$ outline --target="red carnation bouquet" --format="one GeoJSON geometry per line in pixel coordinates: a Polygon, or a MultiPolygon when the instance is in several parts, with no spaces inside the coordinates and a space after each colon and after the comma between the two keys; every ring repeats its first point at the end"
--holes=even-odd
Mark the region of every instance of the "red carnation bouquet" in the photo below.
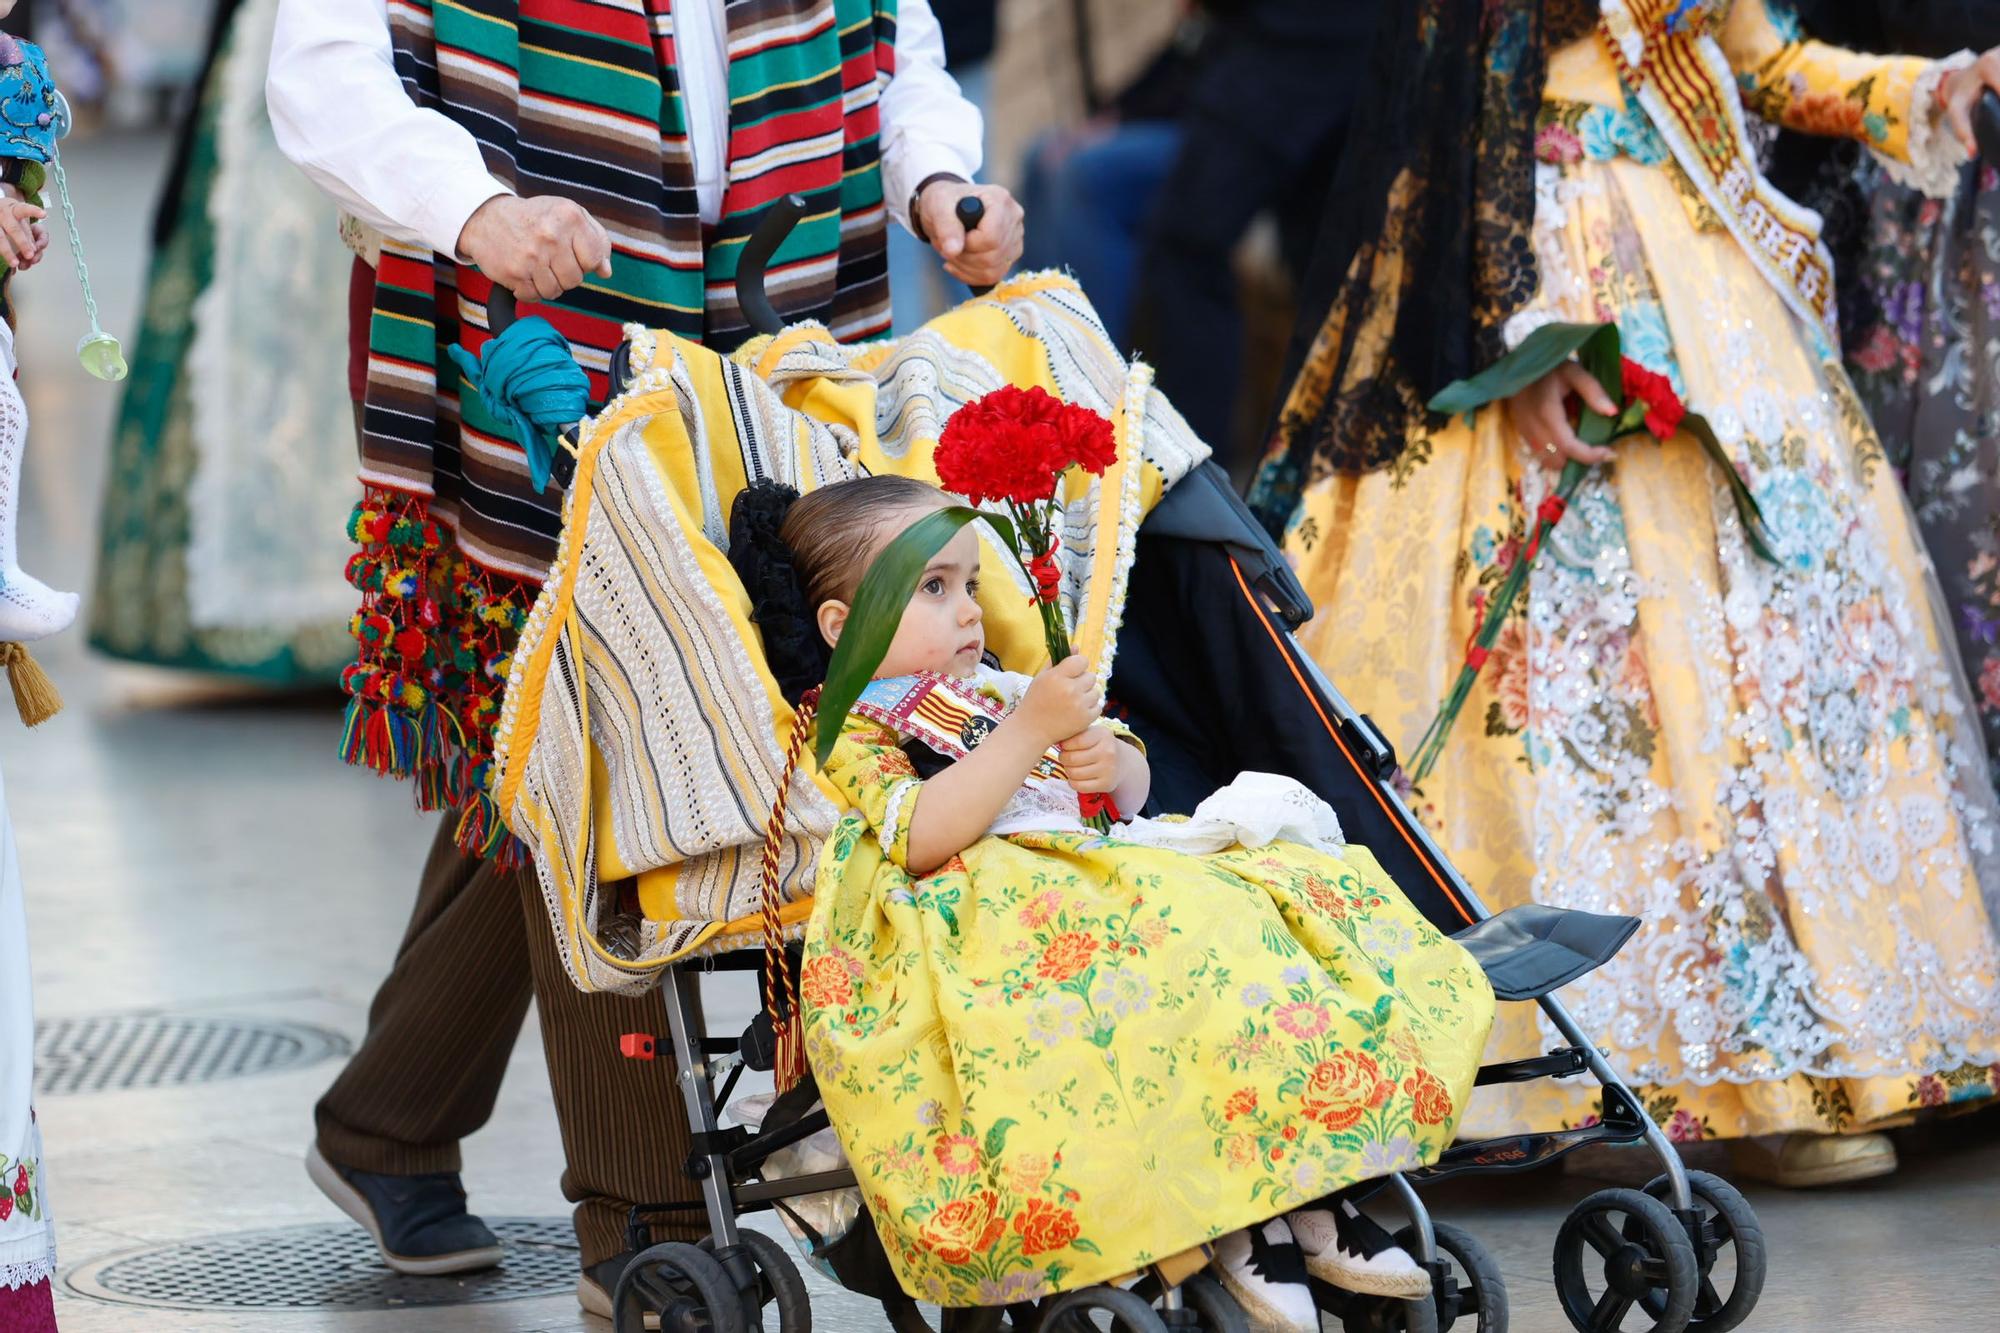
{"type": "MultiPolygon", "coordinates": [[[[1727,484],[1749,545],[1762,559],[1774,561],[1759,505],[1704,417],[1688,411],[1667,378],[1623,356],[1616,325],[1555,323],[1539,327],[1514,350],[1479,375],[1448,386],[1428,404],[1432,411],[1457,415],[1512,396],[1574,356],[1620,408],[1611,416],[1582,407],[1575,430],[1584,443],[1602,446],[1639,434],[1663,443],[1682,431],[1696,438],[1727,484]]],[[[1549,532],[1561,519],[1589,467],[1571,460],[1562,469],[1554,491],[1538,505],[1530,534],[1491,599],[1467,646],[1464,664],[1417,749],[1411,777],[1417,782],[1425,781],[1441,757],[1447,737],[1519,594],[1549,532]]]]}
{"type": "Polygon", "coordinates": [[[1092,410],[1065,404],[1038,387],[1022,389],[1007,385],[961,407],[946,423],[933,459],[941,484],[976,505],[1003,504],[1012,521],[1008,539],[1030,582],[1043,622],[1050,662],[1059,662],[1071,655],[1068,633],[1059,602],[1060,580],[1057,490],[1062,477],[1072,466],[1100,476],[1115,458],[1116,446],[1110,421],[1092,410]]]}
{"type": "MultiPolygon", "coordinates": [[[[1023,568],[1042,621],[1050,660],[1058,663],[1072,654],[1060,600],[1059,486],[1073,467],[1100,476],[1117,458],[1112,423],[1099,413],[1063,402],[1038,387],[1004,386],[960,407],[946,422],[933,458],[942,485],[978,506],[998,506],[1003,512],[958,505],[924,518],[889,543],[866,571],[820,695],[816,751],[823,766],[847,714],[884,656],[923,568],[965,523],[983,519],[1001,536],[1023,568]]],[[[1086,793],[1079,798],[1087,821],[1102,831],[1118,816],[1106,794],[1086,793]]]]}

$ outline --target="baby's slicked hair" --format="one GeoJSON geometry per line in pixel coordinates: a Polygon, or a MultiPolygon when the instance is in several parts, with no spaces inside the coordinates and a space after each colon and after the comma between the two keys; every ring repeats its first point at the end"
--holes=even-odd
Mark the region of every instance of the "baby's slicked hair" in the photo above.
{"type": "Polygon", "coordinates": [[[812,613],[831,599],[852,603],[884,523],[899,517],[916,518],[952,503],[945,493],[929,483],[900,475],[886,474],[832,484],[802,495],[787,511],[779,534],[792,556],[812,613]]]}

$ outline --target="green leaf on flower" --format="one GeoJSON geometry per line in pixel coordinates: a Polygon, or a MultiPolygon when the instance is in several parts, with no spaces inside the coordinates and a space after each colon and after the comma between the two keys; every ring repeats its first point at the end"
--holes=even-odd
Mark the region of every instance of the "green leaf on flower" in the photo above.
{"type": "MultiPolygon", "coordinates": [[[[1469,412],[1511,396],[1562,365],[1605,329],[1616,327],[1603,324],[1550,323],[1533,330],[1521,344],[1478,374],[1448,385],[1429,401],[1430,411],[1446,414],[1469,412]]],[[[1613,378],[1608,390],[1616,399],[1619,381],[1614,364],[1613,378]]]]}
{"type": "Polygon", "coordinates": [[[1749,487],[1716,436],[1709,422],[1701,415],[1690,412],[1683,420],[1682,429],[1693,435],[1722,474],[1730,490],[1749,544],[1757,555],[1769,563],[1778,563],[1760,507],[1749,487]]]}
{"type": "Polygon", "coordinates": [[[834,653],[821,693],[815,739],[815,762],[824,767],[851,710],[886,655],[923,572],[933,558],[966,524],[983,519],[998,532],[1007,551],[1014,550],[1013,525],[1004,517],[966,506],[950,506],[925,516],[889,542],[865,572],[834,653]]]}

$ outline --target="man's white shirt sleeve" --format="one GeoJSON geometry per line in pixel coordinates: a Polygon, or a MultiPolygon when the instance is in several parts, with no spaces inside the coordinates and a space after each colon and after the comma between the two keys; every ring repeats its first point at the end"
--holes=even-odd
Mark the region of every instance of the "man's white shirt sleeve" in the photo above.
{"type": "Polygon", "coordinates": [[[385,0],[279,0],[266,91],[271,121],[279,149],[349,214],[392,239],[453,255],[467,219],[486,201],[509,190],[488,171],[474,136],[443,114],[413,104],[394,68],[385,0]]]}
{"type": "MultiPolygon", "coordinates": [[[[486,169],[477,141],[445,114],[413,104],[395,70],[385,0],[280,0],[265,91],[279,149],[350,215],[392,239],[452,255],[465,223],[482,204],[509,189],[486,169]]],[[[983,120],[945,69],[942,33],[927,0],[904,0],[899,7],[895,71],[879,101],[884,200],[891,218],[907,227],[910,195],[924,179],[944,171],[972,180],[982,163],[983,120]]],[[[722,103],[709,111],[727,125],[726,76],[689,81],[722,103]]],[[[691,135],[695,152],[707,147],[691,135]]]]}
{"type": "Polygon", "coordinates": [[[927,0],[903,0],[898,6],[894,73],[880,101],[883,190],[888,211],[895,221],[909,228],[908,208],[912,191],[928,177],[944,171],[972,181],[983,163],[983,120],[977,107],[964,98],[946,68],[942,32],[927,0]]]}

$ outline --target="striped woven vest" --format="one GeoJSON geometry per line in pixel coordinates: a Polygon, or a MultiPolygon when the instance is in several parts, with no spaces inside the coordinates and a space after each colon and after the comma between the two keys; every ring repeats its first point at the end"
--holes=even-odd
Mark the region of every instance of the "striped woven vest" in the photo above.
{"type": "MultiPolygon", "coordinates": [[[[879,96],[894,68],[895,0],[726,0],[730,160],[720,222],[702,226],[675,55],[672,0],[389,0],[395,66],[413,100],[449,116],[477,139],[488,170],[523,196],[560,195],[585,207],[613,237],[613,273],[534,309],[568,337],[601,405],[612,351],[630,321],[727,348],[747,335],[733,286],[737,258],[766,206],[783,193],[804,195],[809,211],[770,264],[772,303],[790,319],[820,319],[845,341],[887,332],[886,219],[879,167],[879,96]]],[[[484,791],[493,731],[514,640],[556,546],[562,496],[534,493],[521,448],[463,387],[445,348],[456,342],[475,354],[485,341],[486,277],[451,258],[389,243],[378,264],[362,447],[363,498],[349,526],[359,547],[347,570],[363,600],[352,626],[360,652],[342,680],[352,696],[342,746],[346,758],[385,773],[416,778],[420,807],[464,807],[460,842],[485,853],[512,849],[484,791]]]]}

